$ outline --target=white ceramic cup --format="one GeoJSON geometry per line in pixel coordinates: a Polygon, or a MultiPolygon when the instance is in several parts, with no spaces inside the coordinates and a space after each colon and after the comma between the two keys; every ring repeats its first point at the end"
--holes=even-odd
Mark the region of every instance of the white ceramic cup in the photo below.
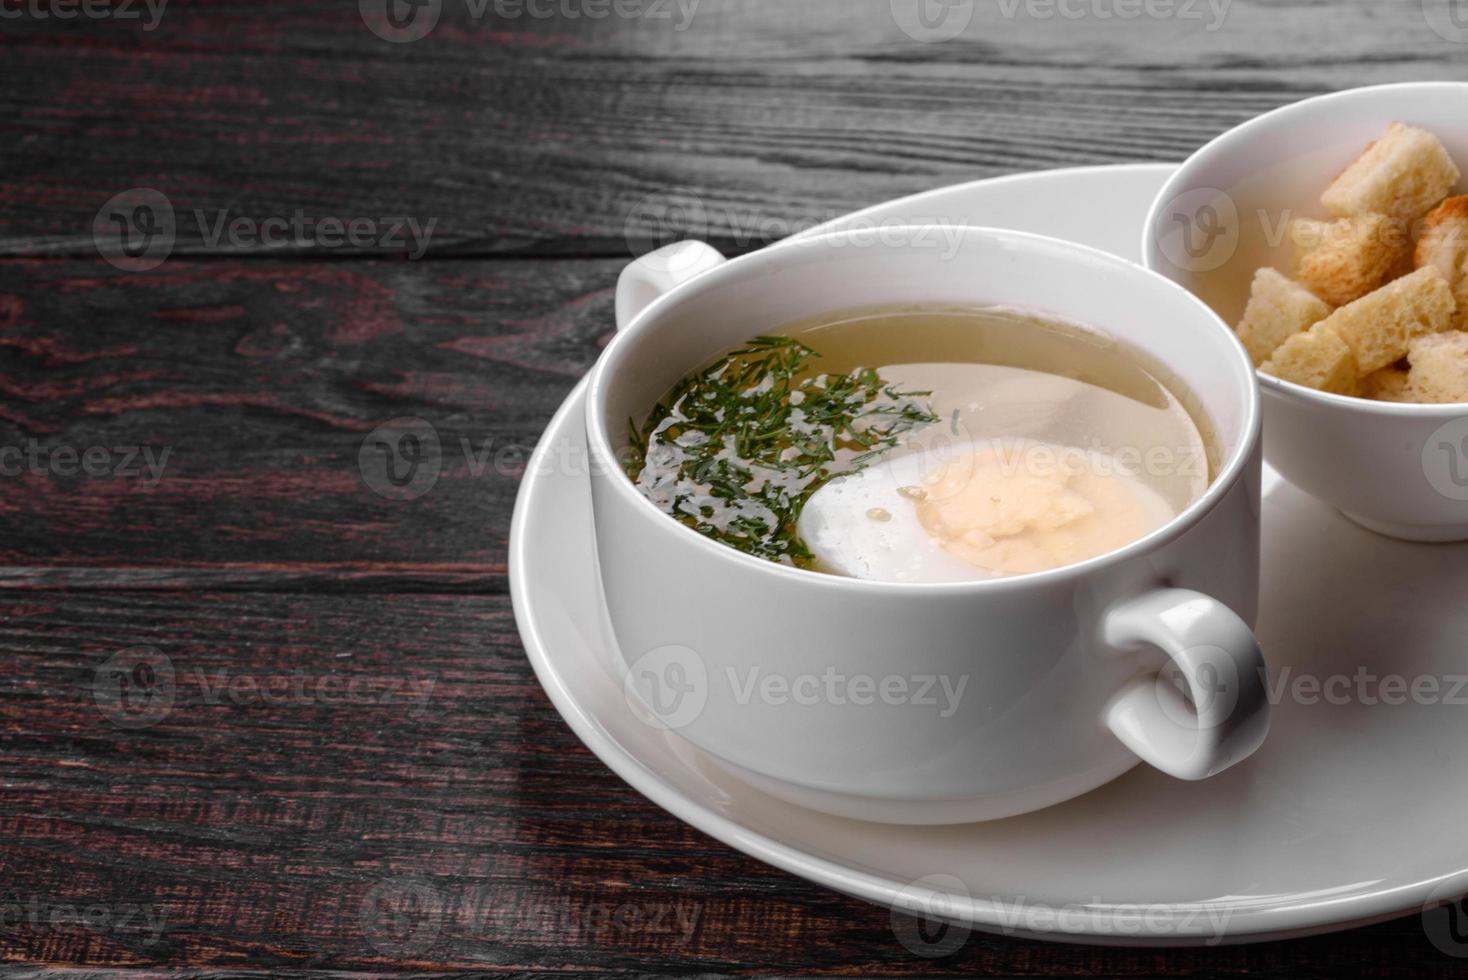
{"type": "Polygon", "coordinates": [[[675,730],[728,769],[772,794],[827,813],[888,822],[935,824],[997,818],[1041,808],[1077,796],[1122,774],[1142,759],[1185,780],[1207,777],[1250,755],[1268,730],[1262,657],[1250,629],[1257,605],[1259,540],[1258,396],[1249,360],[1226,327],[1200,301],[1161,277],[1102,252],[1040,236],[983,228],[909,227],[835,233],[792,241],[726,262],[707,245],[683,242],[642,258],[625,270],[616,295],[620,329],[592,373],[586,415],[598,563],[631,706],[650,723],[675,730]],[[1052,312],[1143,349],[1196,395],[1218,436],[1224,462],[1205,494],[1170,523],[1118,551],[1044,573],[955,584],[895,584],[851,579],[791,568],[743,554],[677,523],[644,498],[618,464],[629,430],[684,374],[752,336],[824,311],[910,303],[1014,306],[1052,312]]]}
{"type": "MultiPolygon", "coordinates": [[[[1142,250],[1146,266],[1200,294],[1227,322],[1238,322],[1254,269],[1269,264],[1289,274],[1293,257],[1286,226],[1291,217],[1329,218],[1318,198],[1331,181],[1395,120],[1419,126],[1436,133],[1462,170],[1468,171],[1468,83],[1438,82],[1397,84],[1355,89],[1304,100],[1261,115],[1219,136],[1193,154],[1162,187],[1145,222],[1142,250]]],[[[1388,403],[1325,393],[1262,374],[1265,458],[1289,480],[1371,530],[1411,541],[1468,540],[1468,405],[1427,405],[1388,403]]]]}

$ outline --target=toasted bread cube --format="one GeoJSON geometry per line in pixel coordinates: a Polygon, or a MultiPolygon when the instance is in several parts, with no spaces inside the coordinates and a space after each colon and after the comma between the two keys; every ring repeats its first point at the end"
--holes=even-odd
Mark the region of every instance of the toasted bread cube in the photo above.
{"type": "Polygon", "coordinates": [[[1416,267],[1432,266],[1438,269],[1449,283],[1458,306],[1457,327],[1461,329],[1468,314],[1468,196],[1455,196],[1444,201],[1426,216],[1414,255],[1416,267]]]}
{"type": "Polygon", "coordinates": [[[1412,248],[1407,225],[1381,214],[1371,213],[1327,222],[1299,219],[1291,223],[1291,235],[1297,249],[1295,277],[1316,295],[1335,306],[1345,305],[1378,288],[1391,278],[1390,273],[1406,265],[1412,248]]]}
{"type": "Polygon", "coordinates": [[[1252,283],[1250,297],[1237,330],[1238,336],[1256,365],[1263,364],[1289,336],[1305,330],[1331,313],[1332,307],[1305,288],[1270,267],[1262,267],[1256,271],[1252,283]]]}
{"type": "Polygon", "coordinates": [[[1414,338],[1450,329],[1456,308],[1451,289],[1436,268],[1426,266],[1336,310],[1320,324],[1332,328],[1351,349],[1362,375],[1384,368],[1406,355],[1409,344],[1414,338]]]}
{"type": "Polygon", "coordinates": [[[1390,282],[1409,274],[1417,268],[1414,259],[1414,249],[1409,247],[1401,259],[1387,274],[1386,281],[1390,282]]]}
{"type": "Polygon", "coordinates": [[[1321,196],[1321,203],[1335,216],[1342,217],[1375,212],[1409,222],[1421,216],[1450,193],[1460,177],[1459,170],[1437,137],[1427,130],[1394,122],[1383,136],[1374,142],[1340,174],[1321,196]]]}
{"type": "Polygon", "coordinates": [[[1420,337],[1412,342],[1409,352],[1412,400],[1430,403],[1447,403],[1468,402],[1468,332],[1453,331],[1420,337]]]}
{"type": "Polygon", "coordinates": [[[1395,365],[1392,365],[1369,374],[1361,380],[1359,394],[1363,397],[1382,401],[1401,402],[1412,401],[1409,372],[1395,365]]]}
{"type": "Polygon", "coordinates": [[[1315,325],[1307,331],[1293,335],[1282,344],[1259,370],[1276,377],[1319,390],[1340,394],[1356,394],[1359,371],[1350,347],[1328,325],[1328,320],[1315,325]]]}

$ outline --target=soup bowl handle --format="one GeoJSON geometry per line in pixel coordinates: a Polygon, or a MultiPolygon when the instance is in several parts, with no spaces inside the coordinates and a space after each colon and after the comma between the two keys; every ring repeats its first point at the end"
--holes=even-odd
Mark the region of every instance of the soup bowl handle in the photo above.
{"type": "Polygon", "coordinates": [[[706,243],[694,240],[685,240],[668,245],[644,255],[627,265],[619,276],[615,297],[615,314],[617,330],[622,330],[659,296],[726,261],[724,256],[706,243]]]}
{"type": "Polygon", "coordinates": [[[1209,777],[1248,757],[1262,742],[1269,728],[1269,704],[1266,693],[1262,652],[1248,625],[1226,605],[1209,596],[1188,589],[1168,588],[1154,590],[1109,609],[1102,625],[1102,638],[1110,649],[1124,655],[1150,646],[1161,650],[1169,660],[1162,670],[1137,677],[1108,704],[1103,722],[1133,753],[1160,770],[1179,778],[1193,780],[1209,777]]]}

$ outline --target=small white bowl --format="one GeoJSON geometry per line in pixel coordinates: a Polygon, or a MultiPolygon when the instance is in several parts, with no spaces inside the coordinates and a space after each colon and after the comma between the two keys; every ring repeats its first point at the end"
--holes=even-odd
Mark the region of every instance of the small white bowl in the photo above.
{"type": "MultiPolygon", "coordinates": [[[[1145,222],[1142,250],[1145,265],[1195,292],[1230,324],[1239,321],[1254,269],[1267,264],[1289,273],[1288,221],[1295,217],[1329,218],[1319,201],[1320,193],[1362,150],[1396,120],[1434,131],[1464,172],[1468,174],[1468,83],[1432,82],[1365,87],[1312,98],[1266,113],[1221,135],[1193,154],[1162,187],[1145,222]]],[[[1468,540],[1468,404],[1438,405],[1399,404],[1332,395],[1259,373],[1263,395],[1265,458],[1289,480],[1341,510],[1348,518],[1375,531],[1410,541],[1468,540]]]]}

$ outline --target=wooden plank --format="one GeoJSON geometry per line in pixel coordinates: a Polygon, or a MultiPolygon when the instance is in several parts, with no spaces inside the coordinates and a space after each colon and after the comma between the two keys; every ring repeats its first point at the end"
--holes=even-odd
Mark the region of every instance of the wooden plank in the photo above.
{"type": "Polygon", "coordinates": [[[683,25],[642,14],[594,19],[585,0],[552,17],[473,16],[467,1],[445,0],[439,25],[421,41],[389,44],[369,30],[353,0],[239,5],[172,0],[155,31],[120,19],[5,17],[0,254],[59,257],[0,263],[0,446],[46,454],[46,466],[0,478],[0,585],[31,590],[0,595],[0,780],[0,955],[24,972],[59,966],[236,971],[483,970],[512,975],[666,972],[1080,976],[1425,977],[1463,972],[1426,941],[1416,917],[1336,936],[1244,948],[1112,951],[971,935],[955,955],[926,961],[897,943],[889,914],[770,870],[692,831],[634,794],[578,744],[547,704],[525,664],[504,597],[499,592],[516,464],[610,330],[610,286],[624,257],[684,233],[741,252],[860,205],[960,180],[1050,166],[1180,158],[1205,139],[1264,108],[1347,84],[1464,75],[1446,0],[1354,4],[1234,0],[1221,21],[1107,17],[1099,0],[1073,18],[1021,0],[979,4],[959,37],[928,45],[903,35],[889,3],[763,0],[698,5],[683,25]],[[162,267],[130,275],[95,258],[94,223],[111,197],[140,187],[164,193],[176,222],[162,267]],[[364,441],[383,420],[421,417],[445,446],[438,482],[410,501],[375,494],[361,462],[364,441]],[[118,677],[149,680],[117,655],[143,647],[175,667],[175,702],[151,725],[107,700],[118,677]],[[171,451],[154,486],[116,471],[128,446],[171,451]],[[305,231],[262,242],[262,227],[300,215],[305,231]],[[586,257],[548,263],[451,259],[506,254],[586,257]],[[364,261],[355,255],[412,256],[424,245],[432,262],[364,261]],[[98,475],[80,472],[90,448],[108,450],[98,475]],[[359,244],[332,242],[362,221],[359,244]]]}
{"type": "Polygon", "coordinates": [[[962,34],[944,43],[920,43],[902,32],[892,2],[749,0],[617,0],[637,16],[585,16],[599,0],[522,0],[553,17],[495,15],[508,0],[432,0],[442,13],[431,34],[411,43],[388,43],[369,30],[355,1],[282,0],[263,13],[255,7],[173,0],[151,33],[136,22],[18,19],[6,24],[7,85],[0,92],[6,159],[0,252],[93,254],[92,223],[109,199],[132,188],[155,188],[167,197],[177,219],[174,255],[309,251],[403,255],[417,250],[389,234],[396,219],[415,219],[432,254],[536,253],[620,256],[681,233],[710,238],[728,251],[747,250],[827,218],[901,194],[1000,173],[1081,164],[1180,159],[1211,136],[1265,109],[1337,87],[1429,77],[1464,78],[1462,50],[1444,0],[1353,3],[1187,0],[1153,5],[1169,16],[1122,18],[1117,0],[958,0],[971,16],[962,34]],[[298,215],[314,230],[267,245],[247,230],[298,215]],[[323,219],[367,222],[359,244],[323,244],[323,219]],[[212,233],[237,217],[249,226],[243,237],[212,233]]]}
{"type": "Polygon", "coordinates": [[[1108,950],[971,934],[952,955],[924,960],[897,941],[889,911],[831,893],[749,859],[687,827],[639,797],[580,745],[546,702],[525,662],[505,596],[301,596],[201,593],[45,593],[0,595],[0,684],[3,688],[0,818],[0,953],[9,961],[63,965],[271,970],[482,969],[498,972],[843,973],[1064,976],[1418,977],[1450,975],[1454,963],[1427,944],[1415,917],[1337,936],[1240,948],[1108,950]],[[147,681],[122,691],[117,677],[147,681]]]}
{"type": "Polygon", "coordinates": [[[284,263],[231,261],[176,264],[133,275],[94,260],[11,260],[0,264],[0,580],[9,586],[278,587],[502,589],[509,516],[520,476],[548,418],[595,358],[612,325],[611,290],[620,263],[605,260],[284,263]],[[423,441],[415,481],[399,490],[388,481],[388,461],[400,480],[410,474],[409,444],[398,439],[424,431],[437,435],[437,452],[423,441]],[[395,418],[421,420],[380,430],[395,418]]]}

